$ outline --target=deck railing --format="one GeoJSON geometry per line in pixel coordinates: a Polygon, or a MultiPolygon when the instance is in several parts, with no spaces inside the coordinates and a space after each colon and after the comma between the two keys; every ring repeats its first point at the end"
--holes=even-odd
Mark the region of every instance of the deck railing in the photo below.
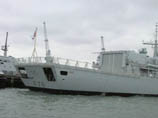
{"type": "Polygon", "coordinates": [[[26,58],[18,58],[16,59],[18,64],[23,63],[27,63],[25,64],[29,63],[27,64],[43,63],[52,63],[64,65],[77,67],[86,68],[92,68],[92,63],[80,61],[73,60],[71,59],[67,59],[56,57],[28,57],[26,58]]]}

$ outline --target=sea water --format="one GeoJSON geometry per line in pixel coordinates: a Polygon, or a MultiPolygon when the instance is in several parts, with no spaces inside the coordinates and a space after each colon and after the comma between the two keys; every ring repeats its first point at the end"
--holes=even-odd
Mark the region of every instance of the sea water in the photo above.
{"type": "Polygon", "coordinates": [[[104,96],[102,95],[98,96],[94,96],[72,95],[56,95],[39,92],[34,92],[27,89],[15,89],[12,88],[8,89],[0,89],[0,118],[154,118],[158,117],[158,97],[149,97],[137,96],[129,97],[109,96],[104,96]]]}

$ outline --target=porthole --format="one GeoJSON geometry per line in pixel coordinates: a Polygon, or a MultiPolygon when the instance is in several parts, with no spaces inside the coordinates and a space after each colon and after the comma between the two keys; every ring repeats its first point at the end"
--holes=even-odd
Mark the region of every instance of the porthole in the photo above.
{"type": "Polygon", "coordinates": [[[68,73],[67,71],[60,71],[60,74],[65,76],[69,74],[68,73]]]}

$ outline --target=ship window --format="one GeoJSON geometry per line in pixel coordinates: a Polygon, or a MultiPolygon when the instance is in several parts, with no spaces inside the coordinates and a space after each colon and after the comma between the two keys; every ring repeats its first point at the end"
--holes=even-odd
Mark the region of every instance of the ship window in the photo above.
{"type": "Polygon", "coordinates": [[[68,75],[68,72],[66,71],[60,71],[61,76],[62,75],[66,75],[64,76],[68,75]]]}
{"type": "Polygon", "coordinates": [[[22,78],[28,79],[28,76],[26,71],[25,68],[21,67],[17,68],[19,69],[20,74],[22,78]]]}
{"type": "Polygon", "coordinates": [[[51,68],[43,68],[44,73],[48,81],[56,81],[52,70],[51,68]]]}

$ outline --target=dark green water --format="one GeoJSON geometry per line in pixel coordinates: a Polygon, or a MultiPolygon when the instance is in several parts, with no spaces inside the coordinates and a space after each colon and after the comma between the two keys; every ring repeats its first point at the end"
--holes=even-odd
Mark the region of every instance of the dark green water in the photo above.
{"type": "Polygon", "coordinates": [[[112,97],[102,96],[84,96],[76,95],[78,96],[68,95],[55,95],[38,92],[34,92],[30,91],[27,89],[1,89],[0,92],[0,118],[154,118],[158,117],[158,97],[144,97],[140,96],[128,97],[120,97],[116,96],[112,97]]]}

